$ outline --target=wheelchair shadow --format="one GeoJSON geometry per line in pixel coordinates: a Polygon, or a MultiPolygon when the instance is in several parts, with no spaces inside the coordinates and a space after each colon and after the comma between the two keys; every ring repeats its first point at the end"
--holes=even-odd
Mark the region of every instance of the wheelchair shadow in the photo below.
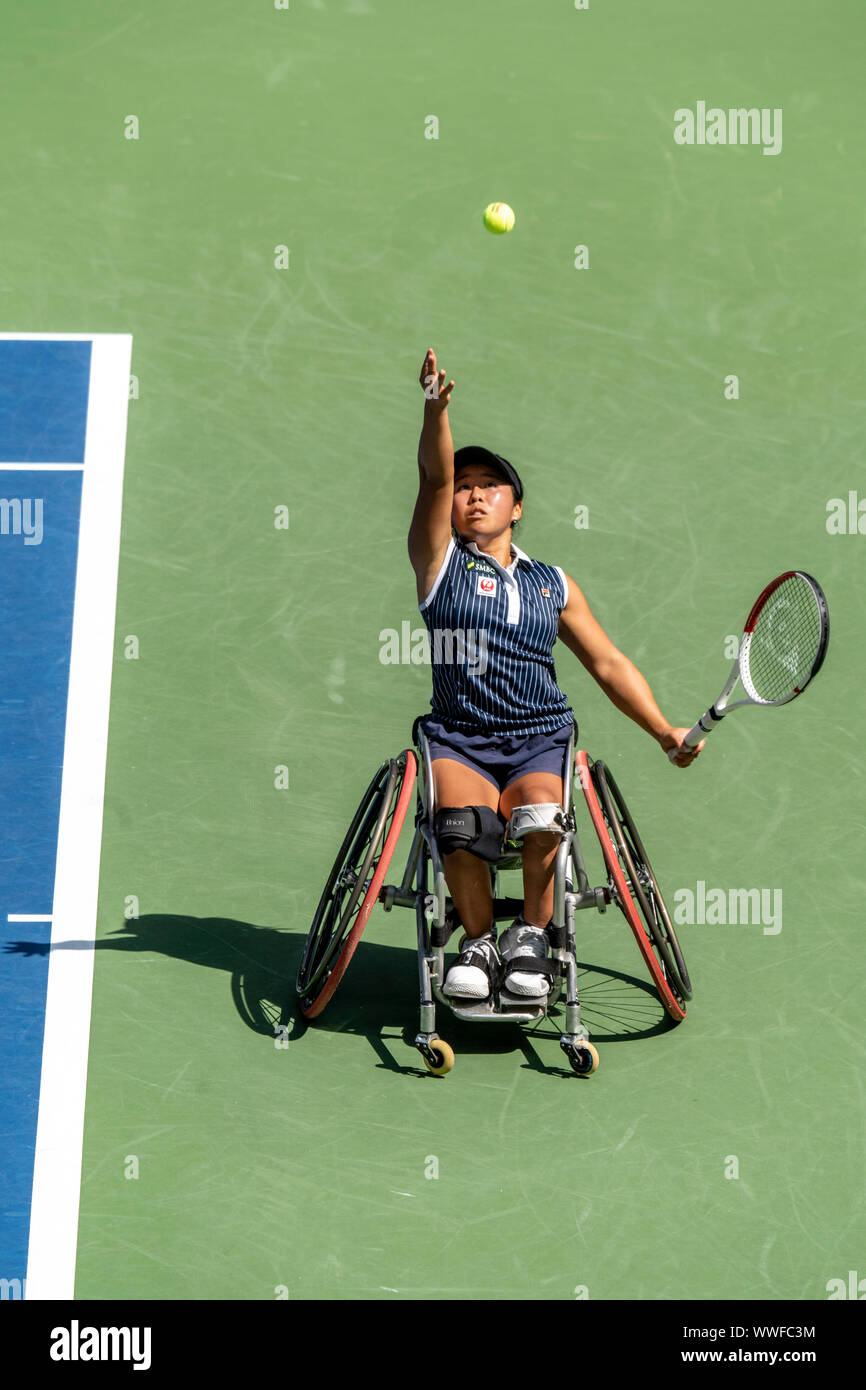
{"type": "Polygon", "coordinates": [[[23,955],[48,955],[52,949],[110,951],[157,954],[225,972],[230,978],[231,996],[241,1020],[254,1031],[274,1039],[279,1022],[295,1002],[294,984],[304,943],[305,936],[236,920],[164,914],[149,914],[125,921],[114,933],[91,942],[73,940],[55,944],[27,941],[6,942],[5,952],[23,955]]]}
{"type": "MultiPolygon", "coordinates": [[[[424,1076],[435,1081],[413,1047],[419,1027],[417,950],[369,942],[362,940],[338,989],[321,1016],[309,1021],[300,1014],[294,997],[285,1023],[291,1027],[290,1037],[300,1039],[311,1028],[364,1036],[379,1058],[378,1067],[398,1073],[424,1076]],[[412,1049],[413,1061],[402,1062],[392,1049],[392,1043],[412,1049]]],[[[666,1033],[678,1025],[665,1012],[651,984],[624,972],[589,964],[580,964],[578,980],[582,1020],[596,1045],[635,1041],[666,1033]]],[[[437,1000],[436,1009],[437,1032],[453,1045],[458,1055],[491,1055],[523,1051],[527,1068],[549,1075],[573,1078],[575,1074],[563,1057],[562,1065],[547,1065],[533,1045],[533,1039],[558,1042],[565,1027],[564,998],[535,1024],[473,1023],[460,1018],[437,1000]]]]}
{"type": "MultiPolygon", "coordinates": [[[[379,1059],[378,1066],[385,1070],[433,1079],[413,1047],[418,1028],[418,965],[414,939],[396,947],[361,940],[344,978],[321,1017],[309,1021],[300,1013],[294,986],[307,935],[230,919],[161,914],[149,914],[123,922],[116,932],[93,943],[68,941],[52,948],[64,950],[85,949],[156,953],[227,973],[236,1012],[246,1027],[270,1040],[286,1043],[301,1039],[310,1028],[363,1036],[379,1059]],[[412,1063],[402,1063],[390,1048],[394,1042],[411,1049],[412,1063]]],[[[649,1038],[677,1026],[664,1010],[651,984],[626,973],[582,962],[578,977],[582,1021],[598,1046],[649,1038]]],[[[558,1040],[566,1024],[563,1000],[545,1018],[532,1025],[466,1022],[437,1002],[437,1030],[463,1054],[492,1055],[522,1049],[528,1068],[551,1075],[574,1076],[570,1066],[547,1066],[531,1043],[533,1039],[558,1040]]],[[[44,956],[52,949],[47,942],[7,942],[6,952],[44,956]]]]}

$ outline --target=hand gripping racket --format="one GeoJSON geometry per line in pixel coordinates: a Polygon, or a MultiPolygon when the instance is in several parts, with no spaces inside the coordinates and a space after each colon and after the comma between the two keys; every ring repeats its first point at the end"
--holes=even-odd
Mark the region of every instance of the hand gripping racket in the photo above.
{"type": "MultiPolygon", "coordinates": [[[[686,735],[684,746],[691,748],[712,731],[730,710],[749,704],[775,706],[788,703],[801,693],[820,669],[826,654],[829,636],[829,615],[825,595],[815,579],[803,571],[788,571],[775,578],[758,597],[747,618],[737,657],[724,687],[715,702],[686,735]],[[739,676],[748,698],[727,703],[739,676]]],[[[673,748],[668,754],[672,762],[678,750],[673,748]]]]}

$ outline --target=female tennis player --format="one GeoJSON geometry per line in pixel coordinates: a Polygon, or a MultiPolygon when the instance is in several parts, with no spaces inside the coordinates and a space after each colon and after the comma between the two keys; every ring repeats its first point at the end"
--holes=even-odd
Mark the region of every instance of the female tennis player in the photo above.
{"type": "MultiPolygon", "coordinates": [[[[419,608],[430,634],[433,680],[432,712],[422,720],[430,748],[437,808],[476,808],[476,824],[491,829],[498,811],[503,827],[515,806],[563,802],[563,756],[574,716],[557,682],[551,651],[557,636],[570,648],[616,706],[653,737],[679,767],[690,766],[705,744],[690,749],[683,743],[689,729],[671,725],[660,712],[646,679],[602,630],[578,585],[559,568],[530,558],[511,539],[522,514],[523,487],[516,470],[503,457],[477,445],[454,450],[447,411],[454,385],[438,367],[432,347],[424,359],[419,381],[425,390],[424,417],[418,453],[419,490],[408,539],[409,556],[416,576],[419,608]]],[[[552,919],[557,834],[533,833],[522,842],[524,911],[497,943],[488,863],[490,846],[448,849],[449,840],[438,833],[447,885],[467,936],[462,950],[446,978],[443,992],[455,998],[484,999],[499,976],[510,993],[537,998],[549,992],[549,981],[536,971],[520,970],[521,958],[546,959],[550,948],[545,929],[552,919]]]]}

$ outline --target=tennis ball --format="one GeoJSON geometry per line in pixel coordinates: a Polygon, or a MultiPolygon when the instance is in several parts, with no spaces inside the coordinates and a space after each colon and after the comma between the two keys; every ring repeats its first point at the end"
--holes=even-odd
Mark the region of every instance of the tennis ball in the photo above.
{"type": "Polygon", "coordinates": [[[515,223],[515,215],[511,207],[504,203],[497,202],[487,205],[483,215],[484,226],[490,231],[497,234],[505,233],[511,230],[515,223]]]}

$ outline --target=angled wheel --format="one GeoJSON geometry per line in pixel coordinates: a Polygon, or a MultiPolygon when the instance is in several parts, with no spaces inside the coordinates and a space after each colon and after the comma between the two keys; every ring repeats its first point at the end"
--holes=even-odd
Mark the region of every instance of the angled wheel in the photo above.
{"type": "Polygon", "coordinates": [[[432,1064],[427,1055],[423,1053],[425,1064],[429,1072],[434,1075],[445,1075],[453,1068],[455,1057],[454,1051],[448,1043],[438,1038],[430,1041],[429,1048],[436,1056],[436,1065],[432,1064]]]}
{"type": "Polygon", "coordinates": [[[417,761],[412,750],[405,750],[398,757],[383,763],[372,779],[353,818],[331,870],[307,937],[296,985],[302,1014],[311,1019],[320,1014],[332,997],[350,961],[380,891],[406,815],[416,777],[417,761]]]}
{"type": "Polygon", "coordinates": [[[572,1068],[578,1075],[587,1076],[595,1072],[599,1064],[599,1053],[593,1044],[587,1040],[564,1048],[572,1068]]]}
{"type": "Polygon", "coordinates": [[[592,762],[583,750],[576,755],[581,784],[608,869],[611,893],[629,923],[666,1011],[677,1022],[686,1016],[686,1002],[692,998],[692,987],[680,947],[657,880],[632,817],[610,770],[600,761],[592,762]]]}

